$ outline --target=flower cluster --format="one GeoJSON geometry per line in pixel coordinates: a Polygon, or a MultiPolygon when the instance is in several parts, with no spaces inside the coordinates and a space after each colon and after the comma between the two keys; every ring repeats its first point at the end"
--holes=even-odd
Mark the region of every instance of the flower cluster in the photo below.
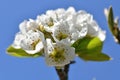
{"type": "Polygon", "coordinates": [[[74,11],[76,10],[72,7],[70,7],[66,10],[62,8],[55,10],[49,10],[44,14],[40,15],[39,14],[35,20],[31,19],[23,21],[19,26],[20,31],[16,34],[15,39],[12,45],[13,47],[18,49],[20,48],[22,49],[29,54],[35,54],[39,52],[41,52],[41,50],[45,50],[43,54],[45,58],[46,62],[49,66],[63,66],[70,63],[74,59],[76,55],[75,52],[75,48],[71,46],[76,40],[83,38],[87,36],[91,36],[93,37],[97,36],[102,41],[104,41],[105,37],[105,32],[101,30],[96,22],[93,18],[93,16],[85,11],[82,10],[78,11],[74,11]]]}

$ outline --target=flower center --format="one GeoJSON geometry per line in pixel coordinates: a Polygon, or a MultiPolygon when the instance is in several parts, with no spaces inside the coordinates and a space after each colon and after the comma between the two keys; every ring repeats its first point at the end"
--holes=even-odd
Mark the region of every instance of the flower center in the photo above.
{"type": "Polygon", "coordinates": [[[42,40],[39,39],[35,41],[34,40],[31,44],[32,48],[32,50],[35,50],[36,45],[42,40]]]}
{"type": "Polygon", "coordinates": [[[43,31],[45,30],[43,25],[39,25],[38,31],[39,29],[41,32],[45,32],[43,31]]]}
{"type": "Polygon", "coordinates": [[[60,40],[64,39],[68,37],[68,35],[61,32],[57,35],[56,34],[56,38],[59,40],[60,40]]]}
{"type": "Polygon", "coordinates": [[[55,48],[51,54],[48,56],[50,57],[56,62],[60,62],[65,60],[64,51],[64,49],[60,49],[62,50],[55,48]]]}
{"type": "Polygon", "coordinates": [[[49,21],[49,22],[46,24],[50,27],[54,25],[53,19],[51,17],[49,21]]]}

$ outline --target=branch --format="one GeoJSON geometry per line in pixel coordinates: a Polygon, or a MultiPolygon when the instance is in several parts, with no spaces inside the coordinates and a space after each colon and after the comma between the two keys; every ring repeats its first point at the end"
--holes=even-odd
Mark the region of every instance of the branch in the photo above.
{"type": "Polygon", "coordinates": [[[60,80],[68,80],[68,73],[67,75],[63,69],[59,69],[55,68],[60,80]]]}
{"type": "Polygon", "coordinates": [[[55,68],[60,80],[68,80],[68,76],[70,65],[71,64],[74,64],[75,62],[76,61],[71,61],[70,64],[69,64],[65,65],[63,69],[59,69],[55,67],[55,68]]]}

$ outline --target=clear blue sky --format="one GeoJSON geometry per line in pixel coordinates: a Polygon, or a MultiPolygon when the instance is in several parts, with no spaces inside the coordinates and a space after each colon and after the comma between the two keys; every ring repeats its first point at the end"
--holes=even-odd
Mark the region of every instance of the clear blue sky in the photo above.
{"type": "Polygon", "coordinates": [[[44,59],[45,58],[17,58],[6,54],[6,48],[13,42],[15,34],[16,33],[19,31],[18,27],[19,23],[26,19],[32,18],[35,19],[38,14],[41,14],[46,12],[46,10],[51,9],[63,8],[67,8],[70,6],[72,6],[76,8],[76,10],[80,10],[81,9],[85,10],[90,13],[94,15],[94,18],[98,23],[100,25],[102,29],[106,30],[107,33],[107,37],[104,44],[103,51],[105,53],[111,56],[113,59],[112,61],[104,62],[85,62],[82,60],[78,58],[75,59],[77,63],[73,65],[71,65],[71,67],[69,75],[69,80],[92,80],[94,76],[96,79],[97,80],[120,80],[120,45],[119,45],[115,43],[111,34],[108,28],[105,17],[103,12],[104,8],[108,7],[111,5],[112,5],[116,16],[120,16],[120,1],[118,0],[0,0],[0,80],[58,80],[58,78],[55,71],[53,67],[48,67],[45,62],[44,59]]]}

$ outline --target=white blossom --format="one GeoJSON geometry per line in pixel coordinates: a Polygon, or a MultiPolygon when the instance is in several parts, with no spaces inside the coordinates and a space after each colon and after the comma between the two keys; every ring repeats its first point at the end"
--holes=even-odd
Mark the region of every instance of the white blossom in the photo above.
{"type": "MultiPolygon", "coordinates": [[[[86,37],[86,36],[97,37],[102,41],[104,41],[106,36],[105,31],[102,30],[94,19],[92,15],[83,10],[76,11],[73,7],[69,7],[68,9],[61,8],[54,10],[49,10],[44,14],[40,15],[39,14],[35,20],[31,19],[23,21],[19,26],[20,31],[16,34],[15,39],[12,45],[15,48],[20,48],[27,52],[29,54],[34,54],[41,51],[41,50],[45,50],[44,51],[45,58],[47,65],[52,66],[65,66],[65,65],[70,63],[75,57],[75,50],[71,45],[79,39],[86,37]]],[[[106,13],[107,15],[107,10],[106,13]]]]}
{"type": "Polygon", "coordinates": [[[63,20],[68,21],[73,19],[74,16],[75,18],[76,13],[75,9],[73,7],[69,7],[64,14],[62,18],[63,20]]]}
{"type": "Polygon", "coordinates": [[[92,21],[88,23],[88,31],[87,35],[94,37],[98,37],[101,41],[104,41],[106,37],[106,32],[102,30],[99,26],[96,21],[92,20],[92,21]]]}
{"type": "Polygon", "coordinates": [[[24,20],[21,24],[20,22],[19,28],[20,30],[23,34],[28,32],[30,30],[37,30],[39,26],[36,22],[35,20],[31,19],[28,20],[30,21],[24,20]]]}
{"type": "Polygon", "coordinates": [[[61,21],[59,20],[63,19],[63,17],[65,13],[66,12],[64,8],[58,8],[60,9],[52,10],[48,10],[46,13],[46,15],[51,17],[51,19],[52,17],[54,21],[61,21]]]}
{"type": "Polygon", "coordinates": [[[86,36],[88,31],[88,27],[87,23],[88,25],[90,15],[83,11],[78,11],[80,12],[76,13],[75,17],[74,15],[73,17],[70,22],[70,19],[69,22],[68,22],[70,26],[71,38],[73,41],[73,42],[80,38],[82,38],[86,36]]]}
{"type": "Polygon", "coordinates": [[[75,55],[75,49],[68,44],[66,43],[68,42],[60,41],[55,43],[51,43],[53,42],[49,39],[47,39],[47,49],[45,50],[47,50],[45,54],[45,57],[47,65],[52,66],[65,66],[65,65],[70,63],[70,61],[72,61],[74,59],[75,55]]]}
{"type": "Polygon", "coordinates": [[[88,33],[87,34],[91,36],[96,36],[97,32],[98,34],[99,28],[99,27],[97,23],[93,20],[94,21],[90,21],[88,24],[88,33]]]}
{"type": "Polygon", "coordinates": [[[40,27],[41,26],[45,31],[50,32],[52,31],[52,26],[53,26],[55,22],[53,18],[50,16],[48,16],[44,14],[40,15],[42,16],[37,16],[36,23],[38,23],[40,27]]]}
{"type": "Polygon", "coordinates": [[[70,38],[71,34],[69,28],[69,26],[66,21],[61,21],[57,23],[53,26],[54,28],[52,32],[53,32],[53,38],[57,41],[58,40],[67,39],[65,38],[70,38]]]}
{"type": "Polygon", "coordinates": [[[91,21],[92,19],[93,21],[93,16],[85,11],[84,10],[80,10],[79,12],[78,10],[76,17],[77,15],[77,22],[75,23],[87,23],[91,21]]]}
{"type": "Polygon", "coordinates": [[[74,27],[72,27],[70,32],[72,32],[71,35],[71,39],[76,41],[78,39],[82,38],[86,36],[88,30],[87,26],[80,24],[78,25],[74,25],[74,27]]]}
{"type": "Polygon", "coordinates": [[[44,37],[43,33],[39,32],[41,31],[35,31],[32,30],[28,31],[25,35],[24,33],[24,37],[21,41],[21,44],[20,45],[22,49],[26,51],[26,52],[30,54],[34,54],[42,50],[44,46],[44,37]]]}

